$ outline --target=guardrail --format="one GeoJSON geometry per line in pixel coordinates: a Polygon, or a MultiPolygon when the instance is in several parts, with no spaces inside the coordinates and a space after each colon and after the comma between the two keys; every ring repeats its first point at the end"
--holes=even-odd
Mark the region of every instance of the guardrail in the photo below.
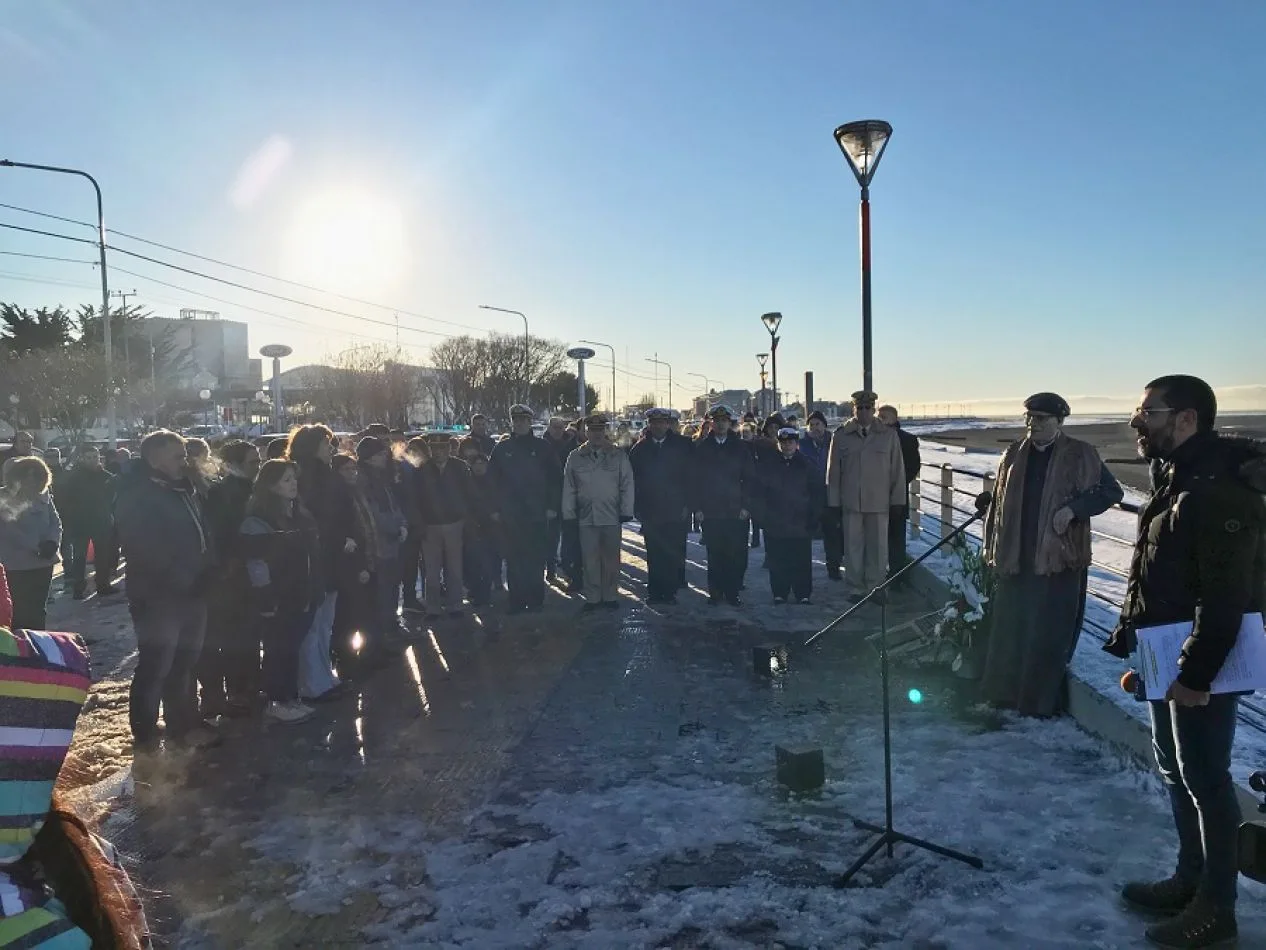
{"type": "MultiPolygon", "coordinates": [[[[921,534],[925,518],[937,523],[939,536],[945,527],[952,529],[955,525],[954,514],[962,515],[958,523],[974,515],[975,511],[955,504],[956,495],[973,499],[982,491],[994,492],[995,475],[958,468],[948,463],[941,465],[934,479],[920,477],[909,484],[910,529],[916,538],[921,534]],[[969,491],[954,484],[955,476],[980,480],[978,491],[969,491]],[[935,514],[923,507],[924,502],[934,503],[935,514]],[[932,495],[924,492],[925,485],[936,490],[932,495]]],[[[1242,697],[1238,717],[1242,723],[1266,734],[1266,705],[1256,698],[1242,697]]],[[[1088,615],[1083,621],[1083,631],[1102,644],[1108,640],[1112,630],[1088,615]]],[[[1092,528],[1092,536],[1107,542],[1134,548],[1134,538],[1122,538],[1092,528]]],[[[1091,586],[1087,589],[1087,596],[1119,611],[1123,604],[1091,586]]],[[[1092,568],[1125,580],[1129,576],[1120,569],[1092,559],[1092,568]]],[[[1140,506],[1124,501],[1114,507],[1135,515],[1140,506]]],[[[969,542],[977,540],[968,535],[969,542]]]]}

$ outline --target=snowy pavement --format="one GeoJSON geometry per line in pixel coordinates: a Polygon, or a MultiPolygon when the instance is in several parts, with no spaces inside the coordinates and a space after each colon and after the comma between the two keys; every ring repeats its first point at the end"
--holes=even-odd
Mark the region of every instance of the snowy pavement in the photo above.
{"type": "MultiPolygon", "coordinates": [[[[852,819],[883,821],[882,746],[876,657],[863,638],[878,622],[874,607],[808,648],[795,646],[841,609],[845,591],[816,566],[814,606],[772,606],[759,551],[753,551],[744,608],[708,608],[696,589],[672,609],[642,607],[641,538],[625,532],[627,608],[618,615],[579,618],[577,601],[553,591],[544,614],[505,618],[498,609],[420,631],[404,661],[366,683],[359,695],[294,728],[233,722],[226,745],[173,763],[168,775],[120,802],[105,828],[132,857],[166,945],[195,948],[358,946],[509,948],[973,948],[1140,947],[1143,922],[1119,907],[1114,894],[1121,879],[1167,871],[1173,850],[1169,814],[1156,780],[1065,721],[1038,723],[981,714],[939,672],[899,669],[893,687],[897,829],[975,854],[986,863],[983,872],[904,845],[867,865],[851,889],[831,885],[872,840],[852,819]],[[774,745],[822,747],[828,779],[819,795],[791,796],[774,779],[774,745]],[[770,641],[791,646],[790,672],[774,680],[752,674],[751,647],[770,641]]],[[[1242,946],[1266,946],[1262,889],[1245,887],[1241,906],[1242,946]]],[[[888,607],[893,627],[927,611],[912,595],[888,607]]],[[[692,543],[690,581],[702,586],[701,550],[692,543]]],[[[131,634],[125,627],[109,632],[115,646],[131,634]]]]}

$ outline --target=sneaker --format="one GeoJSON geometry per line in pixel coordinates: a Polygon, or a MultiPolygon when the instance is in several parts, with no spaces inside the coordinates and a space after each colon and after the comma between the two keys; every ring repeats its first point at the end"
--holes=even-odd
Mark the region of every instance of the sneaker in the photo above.
{"type": "Polygon", "coordinates": [[[1122,887],[1121,896],[1126,903],[1136,909],[1155,914],[1176,915],[1183,911],[1195,896],[1197,888],[1196,883],[1183,880],[1174,875],[1165,879],[1153,882],[1129,882],[1122,887]]]}
{"type": "Polygon", "coordinates": [[[786,604],[786,598],[782,597],[775,597],[773,600],[774,605],[780,606],[786,604]]]}
{"type": "Polygon", "coordinates": [[[797,600],[799,605],[811,605],[811,599],[807,597],[802,597],[797,600]]]}
{"type": "Polygon", "coordinates": [[[347,683],[340,681],[325,692],[315,697],[304,697],[299,701],[304,704],[313,703],[319,704],[324,703],[334,702],[339,700],[350,694],[351,688],[347,683]]]}
{"type": "Polygon", "coordinates": [[[315,709],[298,701],[288,702],[269,702],[265,712],[266,718],[280,723],[291,724],[300,723],[312,717],[315,713],[315,709]]]}
{"type": "Polygon", "coordinates": [[[1233,906],[1222,906],[1213,904],[1201,896],[1196,896],[1178,916],[1155,924],[1146,930],[1147,939],[1156,945],[1174,950],[1204,950],[1208,948],[1231,947],[1237,943],[1238,929],[1233,906]]]}

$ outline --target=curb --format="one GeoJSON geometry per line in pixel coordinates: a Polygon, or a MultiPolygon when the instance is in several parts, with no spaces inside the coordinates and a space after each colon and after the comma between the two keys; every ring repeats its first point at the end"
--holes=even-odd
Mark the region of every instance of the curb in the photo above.
{"type": "MultiPolygon", "coordinates": [[[[1069,706],[1068,713],[1082,730],[1103,740],[1148,771],[1155,769],[1150,728],[1142,721],[1132,716],[1070,670],[1067,674],[1069,706]]],[[[910,572],[911,586],[933,607],[942,605],[950,599],[949,586],[921,564],[910,572]]],[[[1245,821],[1257,815],[1261,801],[1245,786],[1236,781],[1235,785],[1245,821]]]]}

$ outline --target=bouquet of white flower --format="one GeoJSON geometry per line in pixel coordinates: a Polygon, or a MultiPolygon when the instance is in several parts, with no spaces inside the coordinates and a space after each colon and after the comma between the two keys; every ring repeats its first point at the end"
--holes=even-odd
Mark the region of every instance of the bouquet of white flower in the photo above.
{"type": "Polygon", "coordinates": [[[993,592],[992,580],[979,548],[961,536],[948,545],[948,556],[952,566],[947,582],[951,592],[951,599],[946,603],[934,628],[934,637],[939,645],[948,645],[955,658],[952,669],[961,675],[972,678],[977,675],[970,660],[974,643],[987,618],[988,608],[993,592]]]}

